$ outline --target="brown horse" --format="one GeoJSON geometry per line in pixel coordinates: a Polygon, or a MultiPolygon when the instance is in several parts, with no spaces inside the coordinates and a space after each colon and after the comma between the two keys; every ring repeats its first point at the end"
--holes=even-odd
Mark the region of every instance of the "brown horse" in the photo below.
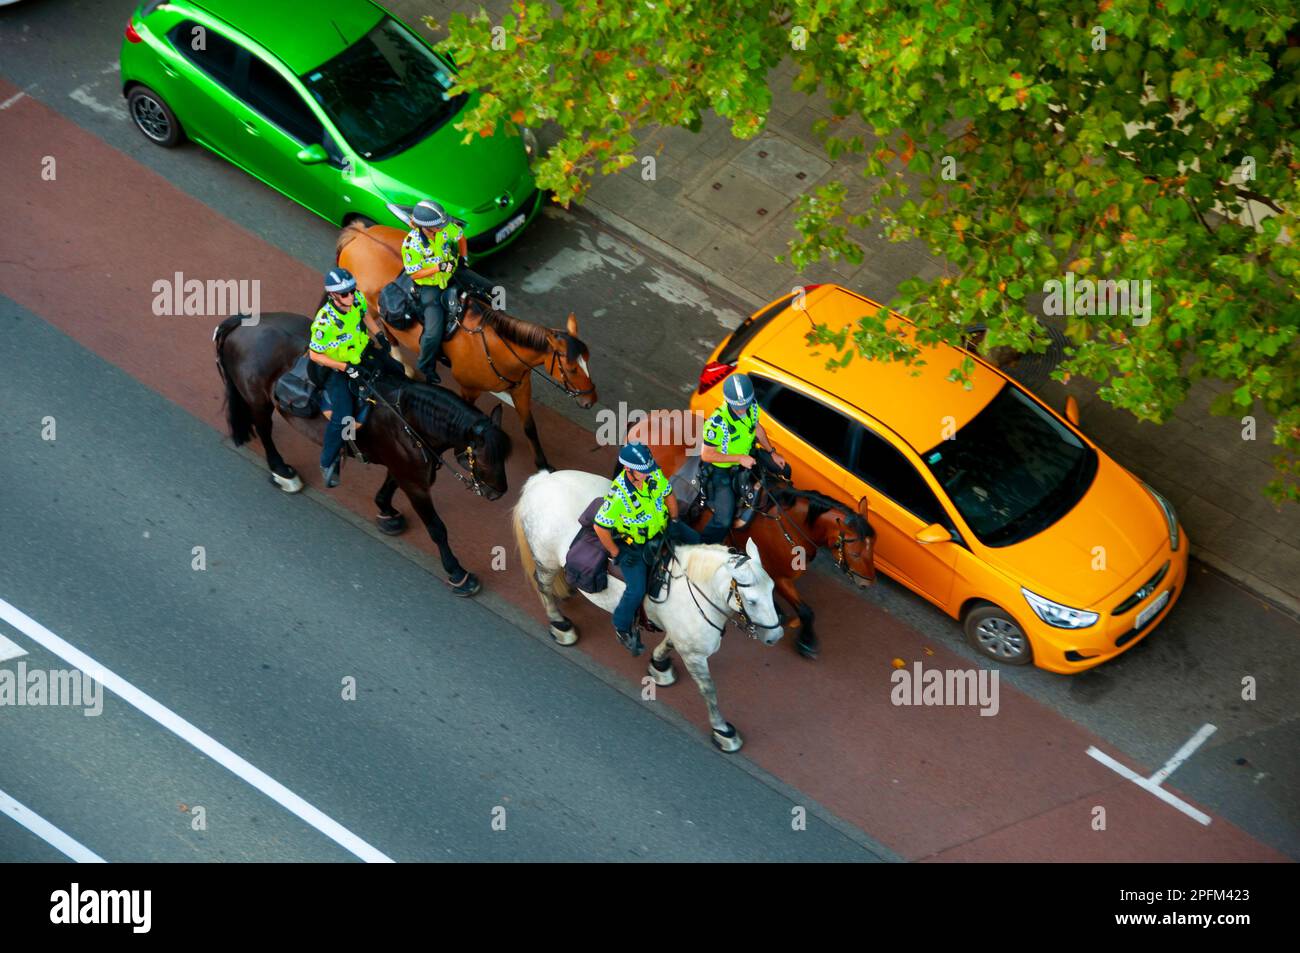
{"type": "MultiPolygon", "coordinates": [[[[451,448],[462,461],[469,476],[452,471],[478,495],[494,500],[508,492],[505,464],[510,452],[510,437],[500,428],[501,408],[498,404],[490,417],[443,388],[407,380],[392,361],[396,374],[374,378],[367,385],[375,403],[364,425],[357,426],[355,443],[368,461],[387,468],[386,479],[375,497],[380,531],[396,536],[405,529],[405,518],[391,506],[396,489],[403,490],[437,547],[449,583],[457,595],[471,596],[481,588],[477,578],[461,566],[450,547],[446,529],[429,496],[444,452],[451,448]]],[[[323,416],[305,418],[288,415],[272,398],[276,381],[306,351],[310,322],[305,316],[286,313],[263,314],[256,325],[243,326],[240,315],[225,319],[213,332],[217,364],[225,386],[227,420],[233,442],[241,446],[256,432],[263,446],[274,483],[288,493],[300,492],[303,483],[294,469],[284,461],[272,439],[273,414],[277,408],[293,428],[320,445],[327,424],[323,416]]]]}
{"type": "MultiPolygon", "coordinates": [[[[807,658],[815,658],[820,650],[814,627],[814,612],[801,598],[795,584],[822,547],[829,550],[836,568],[861,587],[875,581],[873,554],[875,534],[867,519],[865,501],[856,509],[814,491],[769,485],[770,504],[743,529],[732,528],[727,542],[741,550],[751,538],[758,547],[763,567],[773,579],[777,591],[798,616],[795,649],[807,658]]],[[[639,441],[647,445],[665,474],[675,474],[687,460],[688,452],[697,452],[691,437],[702,429],[679,426],[680,414],[656,410],[629,429],[626,442],[639,441]]],[[[693,524],[696,529],[704,528],[712,514],[706,507],[693,524]]]]}
{"type": "MultiPolygon", "coordinates": [[[[501,313],[470,297],[459,328],[442,347],[464,399],[472,403],[484,392],[492,392],[515,408],[534,451],[536,468],[551,470],[540,443],[531,407],[533,372],[562,390],[585,409],[593,406],[598,398],[587,367],[588,348],[578,337],[578,324],[571,312],[564,330],[548,328],[501,313]]],[[[377,303],[379,292],[402,272],[400,248],[406,233],[397,228],[376,225],[368,228],[354,221],[342,230],[336,242],[336,262],[350,271],[369,300],[377,303]]],[[[385,332],[395,344],[408,376],[416,376],[414,361],[423,327],[418,319],[406,330],[399,330],[384,322],[385,332]]]]}

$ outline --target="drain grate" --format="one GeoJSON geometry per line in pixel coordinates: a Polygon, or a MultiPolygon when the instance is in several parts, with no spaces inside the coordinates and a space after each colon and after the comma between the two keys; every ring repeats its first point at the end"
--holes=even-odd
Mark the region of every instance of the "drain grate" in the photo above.
{"type": "MultiPolygon", "coordinates": [[[[1063,359],[1068,340],[1062,331],[1053,325],[1043,323],[1040,319],[1039,326],[1049,339],[1047,348],[1042,353],[1020,353],[1007,348],[999,348],[983,357],[1028,389],[1033,390],[1050,382],[1050,374],[1063,359]]],[[[987,329],[985,325],[971,325],[966,330],[971,339],[977,344],[987,329]]]]}

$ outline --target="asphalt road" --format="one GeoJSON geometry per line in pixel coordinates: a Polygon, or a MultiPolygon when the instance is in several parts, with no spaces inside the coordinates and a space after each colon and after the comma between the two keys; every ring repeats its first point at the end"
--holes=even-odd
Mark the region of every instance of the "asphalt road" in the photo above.
{"type": "MultiPolygon", "coordinates": [[[[0,595],[224,741],[278,780],[394,856],[591,856],[785,857],[790,802],[750,772],[727,766],[685,727],[644,712],[624,693],[568,662],[549,674],[554,657],[499,614],[448,599],[419,567],[315,502],[267,495],[262,472],[216,444],[212,431],[5,300],[0,366],[22,368],[2,382],[0,595]],[[727,804],[726,783],[746,788],[761,821],[656,806],[624,816],[634,792],[653,798],[675,790],[696,804],[727,804]],[[339,614],[299,597],[307,552],[317,566],[333,552],[353,589],[339,614]],[[587,700],[582,717],[554,723],[577,734],[532,729],[550,691],[587,700]],[[54,406],[75,426],[59,466],[31,426],[54,406]],[[297,622],[288,633],[248,609],[256,592],[297,622]],[[190,538],[212,539],[207,573],[190,571],[190,538]],[[118,430],[97,411],[130,407],[136,426],[118,430]],[[344,674],[358,674],[360,699],[342,703],[336,688],[344,674]],[[507,807],[510,836],[488,826],[492,806],[507,807]],[[686,817],[712,832],[693,851],[686,817]],[[779,824],[764,836],[764,796],[779,824]],[[509,785],[493,774],[496,763],[510,763],[509,785]],[[75,405],[74,380],[95,396],[75,405]],[[674,833],[655,807],[687,829],[674,833]],[[396,700],[440,699],[404,709],[396,700]]],[[[1300,857],[1300,729],[1296,722],[1297,621],[1195,564],[1183,601],[1155,635],[1117,661],[1074,679],[1003,668],[1003,681],[1139,761],[1158,766],[1206,722],[1219,729],[1177,775],[1178,788],[1284,854],[1300,857]],[[1261,684],[1257,702],[1239,696],[1245,675],[1261,684]]],[[[230,857],[340,857],[340,850],[134,713],[110,705],[100,720],[60,715],[59,729],[22,709],[7,710],[0,786],[94,848],[98,830],[112,846],[142,844],[140,858],[217,850],[230,857]],[[224,805],[210,816],[209,837],[197,839],[176,805],[204,802],[224,805]],[[158,796],[142,808],[134,779],[149,777],[158,796]],[[216,816],[236,820],[216,846],[216,816]]],[[[573,310],[591,347],[604,407],[681,406],[707,351],[745,310],[582,215],[555,211],[540,219],[511,251],[481,268],[509,288],[511,311],[553,324],[573,310]]],[[[185,192],[317,272],[331,264],[335,229],[198,148],[157,150],[128,125],[116,85],[115,60],[130,2],[32,1],[0,13],[0,75],[185,192]]],[[[916,642],[972,659],[952,621],[886,581],[860,598],[864,625],[886,617],[909,628],[916,642]]],[[[865,856],[859,843],[811,826],[797,856],[865,856]]],[[[49,848],[21,830],[0,822],[0,856],[39,857],[49,848]]],[[[594,418],[540,388],[540,400],[589,429],[594,418]]],[[[15,258],[7,235],[0,239],[0,260],[15,258]]],[[[117,203],[149,202],[128,190],[117,203]]],[[[833,640],[820,666],[836,665],[833,640]]]]}

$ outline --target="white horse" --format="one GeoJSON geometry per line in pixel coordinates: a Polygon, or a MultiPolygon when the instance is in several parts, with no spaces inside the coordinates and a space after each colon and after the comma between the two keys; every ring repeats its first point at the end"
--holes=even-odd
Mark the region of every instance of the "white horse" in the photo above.
{"type": "MultiPolygon", "coordinates": [[[[743,555],[720,545],[677,545],[667,595],[644,600],[647,617],[667,634],[652,654],[648,672],[658,686],[671,686],[676,680],[669,654],[675,648],[706,701],[714,744],[725,753],[739,750],[743,742],[737,730],[721,716],[707,659],[721,646],[722,634],[734,613],[747,633],[769,645],[777,643],[783,632],[773,599],[774,583],[762,566],[757,549],[750,540],[743,555]]],[[[561,612],[556,601],[572,595],[563,570],[568,547],[579,530],[579,519],[586,506],[609,489],[610,479],[582,471],[537,472],[526,481],[512,516],[522,564],[548,615],[551,637],[564,646],[577,642],[577,630],[561,612]]],[[[625,589],[623,581],[610,575],[607,588],[599,594],[582,593],[589,600],[611,614],[625,589]]]]}

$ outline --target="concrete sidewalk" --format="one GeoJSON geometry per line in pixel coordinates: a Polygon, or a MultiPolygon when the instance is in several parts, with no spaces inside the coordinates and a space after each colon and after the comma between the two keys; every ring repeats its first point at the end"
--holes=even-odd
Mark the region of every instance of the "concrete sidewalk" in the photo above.
{"type": "MultiPolygon", "coordinates": [[[[583,207],[603,222],[676,262],[708,285],[725,290],[754,310],[798,285],[833,281],[886,303],[908,276],[936,277],[944,268],[919,243],[891,244],[877,234],[857,233],[866,253],[862,265],[822,262],[802,273],[774,261],[792,237],[797,198],[823,182],[838,179],[847,185],[850,197],[865,201],[873,186],[859,177],[860,156],[831,163],[813,130],[815,121],[830,114],[824,101],[789,92],[789,69],[774,76],[774,107],[765,132],[749,142],[733,138],[724,120],[710,114],[697,134],[678,128],[653,130],[641,138],[638,158],[654,157],[653,178],[647,178],[644,161],[596,181],[583,207]]],[[[1262,413],[1255,414],[1255,440],[1244,439],[1241,417],[1210,417],[1209,403],[1226,385],[1199,381],[1169,423],[1158,426],[1141,422],[1096,398],[1096,386],[1077,380],[1065,386],[1045,379],[1048,366],[1040,359],[1009,370],[1055,407],[1063,408],[1068,393],[1079,399],[1084,429],[1126,467],[1164,493],[1175,504],[1198,559],[1293,613],[1300,616],[1300,507],[1275,508],[1261,493],[1271,476],[1272,420],[1262,413]]],[[[859,123],[851,134],[871,136],[859,123]]]]}

